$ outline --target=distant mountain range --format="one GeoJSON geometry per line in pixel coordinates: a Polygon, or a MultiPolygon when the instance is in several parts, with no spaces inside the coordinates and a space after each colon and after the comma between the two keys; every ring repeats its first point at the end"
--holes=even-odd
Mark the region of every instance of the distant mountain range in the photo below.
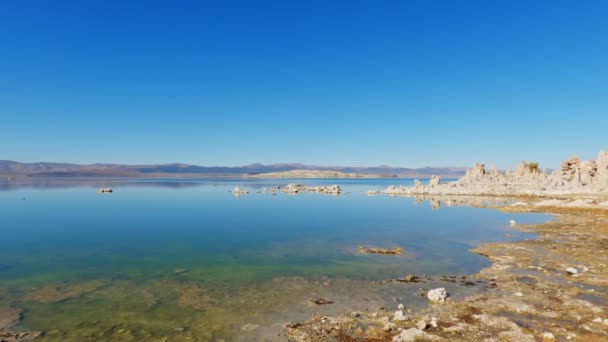
{"type": "Polygon", "coordinates": [[[386,177],[418,177],[422,178],[437,175],[445,177],[457,177],[463,175],[467,168],[461,167],[437,167],[409,168],[385,166],[363,167],[319,166],[294,163],[290,164],[273,164],[269,165],[255,164],[234,167],[216,166],[202,166],[183,164],[137,165],[107,164],[91,164],[87,165],[45,162],[33,163],[24,163],[0,160],[0,174],[39,177],[49,176],[60,177],[149,177],[153,178],[160,177],[224,177],[250,175],[297,170],[308,170],[333,171],[347,173],[370,174],[386,177]]]}

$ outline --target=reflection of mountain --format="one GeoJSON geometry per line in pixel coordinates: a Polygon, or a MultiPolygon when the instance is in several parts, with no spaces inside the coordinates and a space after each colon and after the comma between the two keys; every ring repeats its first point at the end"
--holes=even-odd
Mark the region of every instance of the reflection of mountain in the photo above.
{"type": "Polygon", "coordinates": [[[74,178],[66,178],[56,177],[52,178],[42,177],[21,177],[12,181],[0,180],[0,191],[13,190],[24,188],[38,188],[42,189],[65,188],[87,187],[96,188],[136,187],[149,187],[172,188],[178,189],[181,188],[191,188],[203,185],[205,183],[198,182],[155,180],[118,179],[114,180],[110,179],[96,179],[74,178]]]}
{"type": "Polygon", "coordinates": [[[0,161],[0,174],[37,176],[88,177],[197,177],[224,176],[239,176],[243,174],[254,174],[280,172],[295,170],[309,170],[334,171],[348,173],[356,173],[406,177],[422,177],[434,175],[447,176],[458,176],[463,175],[466,169],[458,167],[442,167],[408,168],[384,166],[366,167],[321,166],[298,164],[275,164],[269,165],[255,164],[233,167],[210,167],[182,164],[144,165],[98,164],[83,165],[60,163],[22,163],[11,161],[0,161]]]}

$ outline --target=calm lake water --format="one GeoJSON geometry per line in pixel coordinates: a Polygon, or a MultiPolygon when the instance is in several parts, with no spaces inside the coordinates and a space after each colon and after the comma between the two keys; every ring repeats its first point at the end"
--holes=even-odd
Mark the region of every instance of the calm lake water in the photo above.
{"type": "Polygon", "coordinates": [[[455,206],[433,209],[429,202],[416,203],[415,199],[364,195],[364,191],[384,188],[391,184],[412,184],[412,179],[350,180],[113,180],[20,179],[0,182],[0,306],[24,309],[20,328],[45,331],[44,340],[57,341],[110,340],[168,340],[217,341],[285,340],[279,335],[283,322],[309,318],[311,313],[338,314],[365,306],[370,308],[402,302],[413,307],[424,303],[410,287],[402,285],[378,285],[375,281],[412,274],[447,275],[475,273],[488,264],[487,259],[467,251],[479,243],[531,237],[508,228],[509,219],[524,223],[537,223],[547,220],[547,215],[507,214],[498,211],[455,206]],[[312,193],[293,196],[284,194],[256,193],[262,189],[291,182],[310,184],[338,184],[344,189],[341,196],[330,196],[312,193]],[[401,256],[363,255],[356,250],[359,245],[387,247],[400,246],[407,252],[401,256]],[[329,298],[337,303],[321,307],[308,302],[311,297],[329,298]],[[236,184],[251,193],[237,198],[229,192],[236,184]],[[96,187],[113,187],[113,194],[96,194],[96,187]]]}

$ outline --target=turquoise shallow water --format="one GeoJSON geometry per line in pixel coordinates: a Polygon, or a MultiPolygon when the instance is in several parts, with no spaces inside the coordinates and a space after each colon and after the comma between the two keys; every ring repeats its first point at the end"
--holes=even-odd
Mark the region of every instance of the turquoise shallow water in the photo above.
{"type": "Polygon", "coordinates": [[[22,328],[47,330],[46,340],[73,340],[161,338],[178,334],[184,339],[211,340],[245,335],[238,327],[247,322],[269,324],[271,316],[290,319],[290,308],[315,293],[314,285],[330,279],[332,291],[365,287],[371,281],[402,276],[407,273],[436,275],[474,273],[488,264],[487,260],[467,251],[477,243],[531,237],[507,228],[510,218],[528,224],[547,220],[546,215],[510,214],[467,207],[446,207],[436,210],[427,202],[417,204],[413,199],[363,195],[366,190],[384,188],[391,184],[410,184],[412,180],[296,180],[306,184],[341,184],[344,193],[336,197],[311,193],[294,196],[256,193],[266,187],[285,184],[295,180],[69,180],[29,179],[0,183],[0,305],[24,309],[22,328]],[[405,248],[404,256],[392,257],[360,254],[356,251],[359,245],[405,248]],[[236,185],[251,192],[236,199],[228,192],[236,185]],[[115,189],[113,194],[96,194],[95,189],[104,185],[115,189]]]}

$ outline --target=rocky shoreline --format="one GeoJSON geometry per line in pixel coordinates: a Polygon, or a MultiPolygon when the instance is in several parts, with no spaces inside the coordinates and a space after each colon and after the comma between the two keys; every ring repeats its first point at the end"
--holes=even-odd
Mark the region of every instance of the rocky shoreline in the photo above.
{"type": "MultiPolygon", "coordinates": [[[[608,231],[608,152],[600,151],[597,160],[585,161],[572,157],[563,162],[561,169],[548,173],[540,170],[537,163],[522,162],[512,171],[501,173],[493,167],[489,173],[483,164],[477,164],[457,181],[442,183],[439,177],[433,176],[426,185],[417,180],[412,187],[391,186],[382,191],[370,190],[368,195],[410,196],[419,201],[428,200],[433,207],[463,205],[496,209],[506,212],[536,212],[554,214],[557,220],[534,226],[520,226],[513,220],[508,223],[512,228],[537,234],[538,239],[504,243],[490,243],[479,246],[472,251],[491,260],[492,265],[458,283],[462,285],[481,283],[489,284],[476,294],[461,300],[451,300],[444,288],[427,290],[420,288],[417,293],[430,299],[428,308],[415,312],[406,309],[408,303],[402,303],[391,309],[365,307],[355,313],[337,317],[317,315],[304,322],[286,324],[287,334],[292,341],[389,341],[398,342],[424,340],[477,341],[561,341],[578,340],[601,341],[608,340],[608,231]]],[[[424,281],[424,276],[408,275],[392,281],[408,283],[412,280],[424,281]]]]}
{"type": "MultiPolygon", "coordinates": [[[[331,317],[316,314],[308,321],[286,324],[286,334],[291,341],[402,341],[433,340],[468,341],[562,341],[577,340],[600,341],[608,339],[608,220],[608,208],[551,206],[541,205],[542,199],[520,198],[518,202],[529,204],[513,206],[513,198],[500,205],[486,205],[461,199],[460,204],[496,209],[508,212],[542,212],[554,214],[557,220],[534,226],[512,225],[514,229],[537,233],[538,239],[513,242],[483,244],[472,251],[488,258],[493,262],[491,266],[463,279],[446,277],[446,281],[452,280],[461,286],[480,283],[487,284],[479,289],[479,293],[460,300],[445,299],[442,289],[419,290],[419,294],[429,296],[429,307],[415,312],[408,309],[408,303],[402,303],[392,308],[361,308],[360,312],[331,317]],[[444,300],[430,300],[432,290],[433,296],[444,300]]],[[[425,282],[425,277],[408,276],[388,281],[408,283],[407,279],[425,282]]]]}

